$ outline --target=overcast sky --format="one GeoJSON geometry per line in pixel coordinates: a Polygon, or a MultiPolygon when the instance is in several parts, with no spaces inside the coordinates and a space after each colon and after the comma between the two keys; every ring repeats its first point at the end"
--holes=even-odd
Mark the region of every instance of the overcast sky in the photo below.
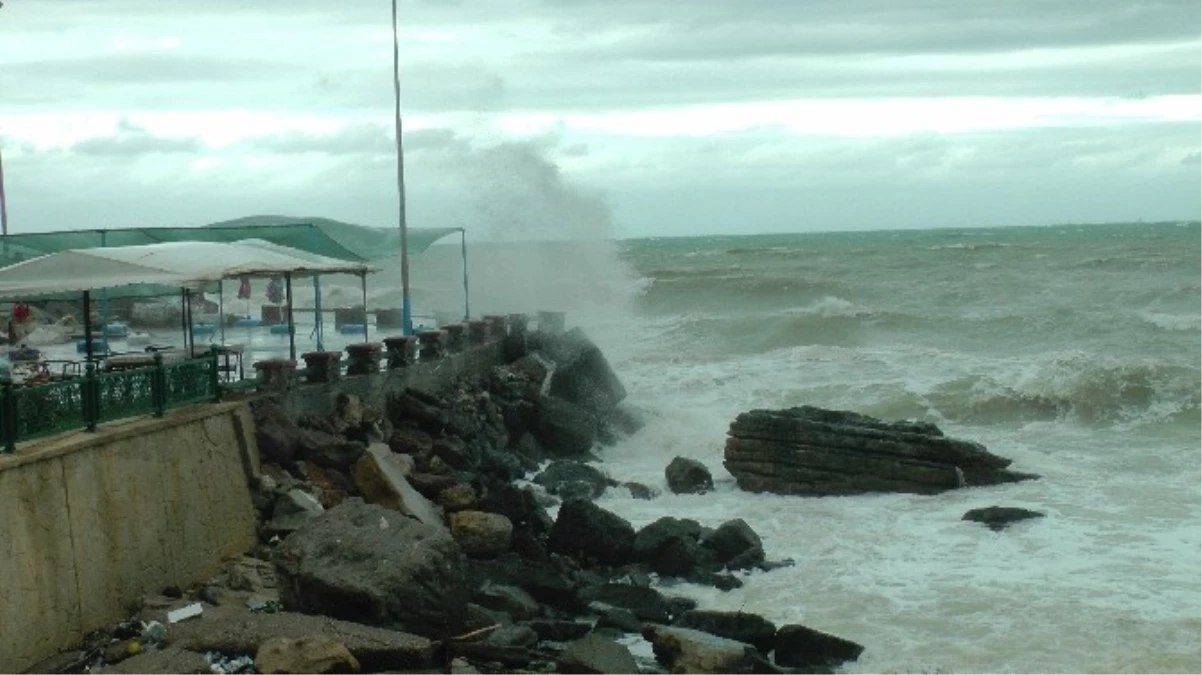
{"type": "MultiPolygon", "coordinates": [[[[600,237],[1199,219],[1202,172],[1202,11],[1196,0],[403,0],[401,63],[410,223],[415,226],[466,226],[478,237],[600,237]]],[[[311,215],[382,226],[396,223],[392,112],[390,8],[387,0],[6,0],[0,11],[0,125],[11,232],[110,226],[199,224],[251,214],[311,215]]]]}

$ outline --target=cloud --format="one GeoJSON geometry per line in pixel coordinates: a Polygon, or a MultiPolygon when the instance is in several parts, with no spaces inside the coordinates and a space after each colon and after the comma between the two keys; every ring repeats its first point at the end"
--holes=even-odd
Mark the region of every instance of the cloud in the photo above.
{"type": "Polygon", "coordinates": [[[72,144],[68,150],[79,155],[99,157],[127,157],[132,158],[145,155],[169,153],[196,153],[203,150],[204,144],[196,137],[164,137],[151,134],[145,128],[124,119],[119,121],[116,133],[110,136],[88,138],[72,144]]]}
{"type": "Polygon", "coordinates": [[[374,155],[395,153],[393,134],[380,125],[374,124],[352,124],[328,134],[314,134],[295,131],[252,138],[246,143],[251,148],[282,154],[321,153],[333,155],[350,155],[365,154],[374,155]]]}

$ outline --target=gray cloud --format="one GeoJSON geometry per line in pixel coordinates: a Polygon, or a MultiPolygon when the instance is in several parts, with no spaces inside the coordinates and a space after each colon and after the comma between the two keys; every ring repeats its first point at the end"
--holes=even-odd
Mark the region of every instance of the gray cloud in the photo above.
{"type": "Polygon", "coordinates": [[[291,132],[255,138],[246,143],[252,148],[283,154],[318,153],[337,155],[369,154],[373,155],[394,153],[395,147],[392,134],[382,126],[374,124],[358,124],[345,127],[336,132],[328,134],[310,134],[299,132],[291,132]]]}
{"type": "Polygon", "coordinates": [[[69,149],[74,154],[101,157],[137,157],[143,155],[170,153],[196,153],[203,149],[203,143],[197,137],[162,137],[151,134],[146,129],[127,120],[120,120],[115,134],[111,136],[90,138],[79,141],[71,145],[69,149]]]}

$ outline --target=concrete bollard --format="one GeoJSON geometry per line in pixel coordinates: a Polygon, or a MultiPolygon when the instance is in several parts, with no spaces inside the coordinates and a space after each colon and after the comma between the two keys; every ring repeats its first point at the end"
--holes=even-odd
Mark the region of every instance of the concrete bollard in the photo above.
{"type": "Polygon", "coordinates": [[[445,346],[447,353],[457,353],[463,350],[465,339],[466,323],[451,323],[441,327],[446,334],[445,346]]]}
{"type": "Polygon", "coordinates": [[[403,368],[415,363],[416,359],[418,340],[417,336],[393,336],[383,340],[387,357],[387,369],[394,369],[403,368]]]}
{"type": "Polygon", "coordinates": [[[566,321],[566,312],[558,311],[540,311],[538,314],[538,331],[544,333],[551,335],[556,335],[561,334],[565,331],[566,321]]]}
{"type": "Polygon", "coordinates": [[[420,361],[425,362],[436,361],[442,358],[446,352],[446,331],[438,330],[431,331],[422,331],[417,334],[420,351],[419,357],[420,361]]]}
{"type": "Polygon", "coordinates": [[[338,351],[314,351],[301,354],[306,366],[306,381],[310,383],[319,383],[336,382],[341,378],[341,363],[342,353],[338,351]]]}
{"type": "Polygon", "coordinates": [[[350,343],[345,348],[349,358],[347,370],[347,375],[356,375],[371,374],[380,372],[380,364],[382,344],[378,342],[350,343]]]}
{"type": "Polygon", "coordinates": [[[256,378],[260,389],[271,391],[280,391],[288,389],[296,369],[296,361],[291,359],[273,358],[255,362],[253,366],[256,372],[256,378]]]}

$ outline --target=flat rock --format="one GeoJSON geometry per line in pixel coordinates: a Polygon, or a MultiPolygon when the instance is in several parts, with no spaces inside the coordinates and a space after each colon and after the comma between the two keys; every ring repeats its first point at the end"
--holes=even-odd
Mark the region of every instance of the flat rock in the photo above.
{"type": "MultiPolygon", "coordinates": [[[[166,636],[164,653],[172,650],[199,653],[214,651],[230,654],[255,654],[261,644],[275,638],[299,639],[307,636],[318,635],[340,642],[357,659],[364,670],[381,670],[419,668],[434,664],[435,643],[426,638],[402,632],[322,616],[290,612],[260,613],[234,608],[208,608],[198,617],[169,626],[166,636]]],[[[148,652],[122,662],[122,666],[130,669],[115,672],[196,672],[185,670],[161,670],[147,665],[144,670],[137,660],[155,652],[148,652]]],[[[150,617],[165,622],[165,612],[151,613],[150,617]]],[[[209,672],[206,665],[202,672],[209,672]]]]}
{"type": "Polygon", "coordinates": [[[776,636],[774,658],[777,665],[795,668],[811,668],[836,667],[847,661],[855,661],[863,651],[864,647],[852,641],[801,625],[790,624],[779,627],[776,636]]]}
{"type": "Polygon", "coordinates": [[[651,624],[644,629],[643,637],[651,642],[656,659],[674,673],[779,673],[752,645],[692,629],[665,626],[651,624]]]}
{"type": "Polygon", "coordinates": [[[503,515],[476,511],[458,511],[450,515],[450,530],[452,535],[467,555],[475,557],[493,557],[509,551],[513,528],[511,521],[503,515]]]}
{"type": "Polygon", "coordinates": [[[274,637],[262,643],[257,651],[254,662],[256,672],[266,674],[307,673],[323,674],[328,673],[360,673],[360,664],[345,646],[335,639],[318,635],[298,638],[274,637]]]}
{"type": "Polygon", "coordinates": [[[612,481],[600,469],[582,462],[570,460],[558,460],[552,462],[534,478],[533,482],[544,487],[548,492],[565,498],[574,497],[593,499],[601,496],[612,481]]]}
{"type": "Polygon", "coordinates": [[[395,510],[415,518],[424,524],[446,529],[440,510],[409,484],[405,477],[407,472],[404,464],[385,444],[372,444],[355,463],[352,472],[353,481],[367,501],[395,510]]]}
{"type": "Polygon", "coordinates": [[[639,672],[637,664],[628,649],[614,641],[594,634],[590,634],[568,644],[557,660],[558,672],[564,673],[615,674],[639,672]]]}
{"type": "Polygon", "coordinates": [[[172,645],[161,649],[150,649],[126,659],[117,664],[107,665],[94,672],[102,673],[123,674],[156,673],[207,674],[212,672],[200,652],[172,645]]]}
{"type": "Polygon", "coordinates": [[[771,652],[775,646],[777,627],[770,621],[758,615],[739,611],[735,612],[706,610],[690,610],[675,618],[672,625],[701,631],[752,645],[765,654],[771,652]]]}
{"type": "Polygon", "coordinates": [[[1022,508],[1012,507],[992,506],[970,510],[963,515],[962,520],[982,523],[994,531],[1002,531],[1012,524],[1023,520],[1046,517],[1044,513],[1022,508]]]}

